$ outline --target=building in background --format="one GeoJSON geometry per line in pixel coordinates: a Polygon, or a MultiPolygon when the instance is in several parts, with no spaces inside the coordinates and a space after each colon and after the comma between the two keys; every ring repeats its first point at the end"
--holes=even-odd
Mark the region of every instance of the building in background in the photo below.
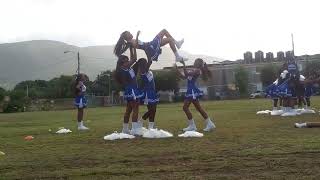
{"type": "MultiPolygon", "coordinates": [[[[262,83],[260,79],[260,70],[265,66],[269,64],[273,64],[278,66],[282,66],[285,61],[285,57],[283,52],[279,51],[277,54],[277,58],[273,57],[273,53],[269,51],[266,55],[266,60],[261,61],[263,56],[263,51],[257,52],[258,62],[254,61],[252,62],[250,61],[251,57],[249,52],[244,53],[244,60],[230,61],[226,60],[219,63],[208,64],[208,68],[211,73],[213,78],[205,82],[200,77],[197,82],[200,89],[204,91],[206,99],[220,99],[238,97],[238,93],[236,89],[235,82],[235,71],[237,67],[242,66],[248,73],[248,77],[249,81],[248,86],[248,95],[257,91],[262,91],[263,89],[262,83]]],[[[320,61],[320,54],[310,56],[308,55],[300,56],[296,57],[296,59],[301,67],[298,68],[303,68],[307,62],[314,61],[320,61]]],[[[186,81],[182,80],[179,83],[180,94],[183,94],[186,90],[186,81]]],[[[172,67],[167,67],[161,70],[169,71],[172,67]]]]}
{"type": "Polygon", "coordinates": [[[260,51],[255,52],[255,63],[265,62],[264,61],[264,55],[263,51],[259,50],[260,51]]]}

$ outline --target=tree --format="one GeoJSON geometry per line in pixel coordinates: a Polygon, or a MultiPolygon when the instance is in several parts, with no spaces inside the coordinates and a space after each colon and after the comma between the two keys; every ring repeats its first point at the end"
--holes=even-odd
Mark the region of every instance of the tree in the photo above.
{"type": "Polygon", "coordinates": [[[178,85],[179,79],[176,72],[173,70],[169,71],[155,71],[154,74],[156,89],[158,91],[160,90],[165,91],[169,90],[170,91],[177,91],[179,90],[179,86],[178,85]]]}
{"type": "Polygon", "coordinates": [[[276,80],[278,75],[279,67],[275,65],[269,64],[270,65],[265,65],[267,66],[262,67],[260,74],[260,78],[263,85],[263,86],[267,86],[271,84],[276,80]]]}
{"type": "Polygon", "coordinates": [[[74,92],[72,86],[73,81],[74,83],[74,76],[70,76],[62,75],[60,77],[51,79],[49,82],[49,85],[47,89],[47,94],[46,96],[50,98],[69,98],[74,97],[74,92]]]}
{"type": "Polygon", "coordinates": [[[8,103],[4,104],[4,108],[3,109],[5,113],[18,112],[20,112],[24,110],[24,108],[23,108],[26,101],[25,102],[26,96],[25,91],[21,90],[11,90],[13,91],[9,91],[8,94],[10,97],[10,101],[8,103]]]}
{"type": "Polygon", "coordinates": [[[235,83],[236,87],[238,90],[240,94],[240,95],[244,96],[247,95],[248,91],[248,81],[249,83],[248,76],[248,71],[246,70],[241,66],[240,66],[235,69],[235,83]]]}
{"type": "Polygon", "coordinates": [[[6,90],[0,87],[0,102],[1,102],[6,94],[6,90]]]}
{"type": "Polygon", "coordinates": [[[114,71],[107,70],[100,73],[95,80],[91,85],[91,90],[90,88],[89,92],[99,95],[111,95],[112,91],[117,91],[115,92],[121,91],[121,87],[120,86],[115,80],[113,76],[114,72],[114,71]],[[109,91],[110,88],[110,93],[109,91]]]}
{"type": "Polygon", "coordinates": [[[319,69],[320,71],[320,61],[307,61],[303,70],[302,69],[302,74],[308,77],[312,75],[314,75],[319,76],[320,74],[319,69]]]}

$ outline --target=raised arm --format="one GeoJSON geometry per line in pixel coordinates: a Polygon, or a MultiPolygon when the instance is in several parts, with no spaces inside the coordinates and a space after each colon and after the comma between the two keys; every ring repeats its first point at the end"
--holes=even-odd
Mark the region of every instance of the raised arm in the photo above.
{"type": "Polygon", "coordinates": [[[177,65],[175,63],[175,66],[177,73],[179,77],[179,78],[184,79],[186,79],[186,76],[180,72],[177,65]]]}
{"type": "Polygon", "coordinates": [[[136,41],[138,44],[139,39],[140,31],[138,31],[136,35],[136,41]]]}
{"type": "Polygon", "coordinates": [[[130,56],[129,65],[128,66],[130,67],[135,63],[137,59],[136,48],[130,47],[130,56]]]}

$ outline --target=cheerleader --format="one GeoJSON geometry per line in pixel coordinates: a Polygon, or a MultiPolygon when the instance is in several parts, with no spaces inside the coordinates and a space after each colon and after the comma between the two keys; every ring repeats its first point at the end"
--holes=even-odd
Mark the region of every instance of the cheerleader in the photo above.
{"type": "Polygon", "coordinates": [[[157,95],[155,87],[154,77],[152,72],[149,68],[152,63],[152,61],[146,62],[148,61],[144,58],[140,58],[137,63],[139,67],[139,72],[144,85],[142,89],[144,95],[141,99],[144,104],[147,105],[148,110],[142,117],[143,121],[149,118],[148,129],[154,129],[154,122],[156,111],[157,104],[159,101],[158,95],[157,95]]]}
{"type": "Polygon", "coordinates": [[[203,93],[196,85],[197,78],[202,74],[203,79],[205,80],[209,77],[210,73],[205,62],[201,59],[199,58],[195,60],[194,64],[194,68],[190,69],[186,69],[185,64],[186,63],[182,62],[183,66],[183,70],[184,72],[183,74],[178,71],[180,77],[184,79],[187,79],[187,91],[185,95],[184,105],[183,106],[183,110],[185,113],[188,119],[188,127],[183,129],[183,131],[195,131],[197,130],[192,114],[189,109],[190,103],[191,105],[192,102],[196,109],[201,115],[204,119],[206,124],[206,126],[203,130],[208,132],[212,130],[217,127],[215,125],[200,104],[199,100],[203,95],[203,93]]]}
{"type": "Polygon", "coordinates": [[[147,56],[148,60],[157,61],[159,56],[162,52],[161,47],[167,45],[165,44],[169,44],[171,49],[175,56],[176,60],[176,62],[186,61],[187,59],[179,55],[177,49],[180,49],[184,41],[183,39],[179,41],[175,40],[171,35],[166,29],[163,29],[163,30],[159,32],[153,40],[149,42],[142,42],[138,40],[139,35],[140,31],[137,32],[136,39],[133,39],[133,35],[128,31],[125,31],[121,34],[119,39],[115,46],[114,51],[115,56],[119,56],[125,52],[129,47],[131,47],[144,50],[147,56]]]}
{"type": "Polygon", "coordinates": [[[87,105],[87,101],[85,97],[86,87],[84,84],[84,81],[89,78],[84,74],[78,74],[76,77],[76,81],[74,89],[75,91],[75,99],[74,103],[78,110],[77,115],[78,126],[78,130],[88,130],[90,129],[85,126],[84,127],[83,121],[84,107],[85,109],[87,105]]]}
{"type": "Polygon", "coordinates": [[[128,134],[130,133],[129,128],[129,119],[132,112],[132,129],[131,134],[136,135],[141,135],[140,133],[140,129],[141,129],[138,122],[137,123],[138,118],[139,108],[139,100],[143,95],[138,89],[136,77],[137,69],[137,65],[133,65],[136,61],[136,51],[134,48],[130,48],[130,61],[128,57],[124,55],[120,55],[118,58],[115,75],[115,79],[119,82],[119,84],[123,86],[124,92],[124,97],[127,102],[126,109],[123,120],[123,127],[122,132],[128,134]]]}

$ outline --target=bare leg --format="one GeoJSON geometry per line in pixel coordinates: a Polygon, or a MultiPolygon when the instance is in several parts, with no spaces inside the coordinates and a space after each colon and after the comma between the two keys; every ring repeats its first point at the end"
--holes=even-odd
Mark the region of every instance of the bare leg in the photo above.
{"type": "Polygon", "coordinates": [[[308,128],[319,127],[320,127],[320,122],[307,122],[306,124],[308,128]]]}
{"type": "Polygon", "coordinates": [[[307,106],[310,107],[311,105],[310,97],[307,97],[305,98],[307,106]]]}
{"type": "Polygon", "coordinates": [[[138,118],[139,108],[139,102],[135,101],[132,101],[132,108],[133,112],[132,117],[132,122],[137,122],[138,118]]]}
{"type": "Polygon", "coordinates": [[[127,104],[126,111],[124,115],[124,121],[123,119],[124,123],[128,123],[129,121],[130,115],[132,111],[132,102],[128,102],[127,104]]]}
{"type": "Polygon", "coordinates": [[[143,120],[145,120],[149,118],[150,116],[150,106],[149,108],[150,105],[147,106],[148,110],[148,111],[144,113],[144,115],[142,117],[143,120]]]}
{"type": "Polygon", "coordinates": [[[149,122],[154,122],[156,111],[156,106],[158,105],[155,104],[153,105],[149,105],[149,109],[150,113],[149,122]]]}
{"type": "Polygon", "coordinates": [[[80,122],[83,120],[84,108],[78,108],[77,121],[80,122]]]}
{"type": "Polygon", "coordinates": [[[163,46],[169,43],[171,49],[175,54],[177,51],[176,46],[173,38],[163,38],[161,42],[161,46],[163,46]]]}
{"type": "Polygon", "coordinates": [[[174,40],[175,42],[175,40],[171,35],[166,29],[161,30],[158,34],[158,35],[162,40],[164,37],[164,36],[168,38],[170,38],[174,40]]]}
{"type": "Polygon", "coordinates": [[[280,100],[279,105],[282,106],[283,106],[283,98],[280,98],[280,100]]]}
{"type": "Polygon", "coordinates": [[[273,99],[273,107],[276,107],[274,108],[278,107],[278,99],[273,99]]]}
{"type": "Polygon", "coordinates": [[[194,117],[192,117],[192,113],[190,112],[189,107],[191,103],[191,101],[189,100],[184,100],[183,110],[185,113],[189,121],[190,120],[194,117]]]}
{"type": "Polygon", "coordinates": [[[205,120],[209,117],[208,116],[206,112],[204,110],[200,104],[198,100],[196,100],[192,101],[192,102],[197,110],[202,116],[205,120]]]}

